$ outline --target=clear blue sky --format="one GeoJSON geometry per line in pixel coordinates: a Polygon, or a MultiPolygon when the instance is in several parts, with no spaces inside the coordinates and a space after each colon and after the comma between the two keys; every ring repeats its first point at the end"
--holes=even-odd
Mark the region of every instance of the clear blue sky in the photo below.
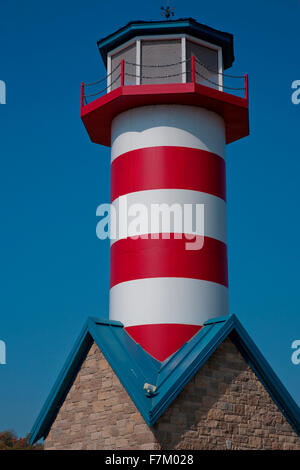
{"type": "MultiPolygon", "coordinates": [[[[105,70],[95,42],[133,19],[159,20],[162,0],[143,2],[135,0],[106,2],[98,0],[18,1],[1,3],[0,18],[1,57],[0,78],[7,83],[7,105],[0,105],[0,144],[1,166],[0,175],[1,207],[0,338],[7,343],[7,365],[0,367],[0,430],[10,428],[23,435],[29,431],[87,316],[106,317],[108,313],[109,257],[108,243],[96,239],[96,206],[109,200],[109,150],[91,143],[79,118],[80,81],[92,81],[104,75],[105,70]]],[[[299,138],[300,107],[291,103],[291,82],[300,78],[300,4],[298,0],[248,0],[174,1],[177,17],[193,17],[200,22],[234,34],[236,63],[231,71],[250,74],[251,136],[227,147],[228,217],[230,292],[230,311],[238,316],[299,404],[300,400],[300,367],[291,363],[291,342],[300,338],[299,235],[299,179],[300,171],[299,138]]]]}

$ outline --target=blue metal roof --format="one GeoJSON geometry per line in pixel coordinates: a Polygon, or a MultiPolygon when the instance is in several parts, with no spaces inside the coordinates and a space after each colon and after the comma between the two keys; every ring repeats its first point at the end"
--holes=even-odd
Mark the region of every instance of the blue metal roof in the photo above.
{"type": "Polygon", "coordinates": [[[156,361],[131,339],[120,322],[89,318],[63,368],[31,431],[31,443],[35,442],[41,438],[46,437],[67,394],[70,389],[91,345],[94,340],[118,377],[148,425],[152,426],[169,406],[185,386],[206,362],[222,342],[229,336],[294,429],[300,437],[300,409],[260,352],[235,315],[230,315],[207,322],[204,326],[194,337],[163,363],[156,361]],[[144,383],[150,383],[157,387],[155,394],[149,398],[146,394],[144,388],[144,383]]]}
{"type": "Polygon", "coordinates": [[[163,21],[133,21],[115,32],[97,42],[99,50],[106,67],[107,54],[112,50],[137,36],[165,35],[166,34],[188,34],[192,36],[222,47],[224,67],[226,69],[232,66],[234,60],[233,39],[233,35],[229,33],[223,32],[199,23],[192,18],[183,18],[183,19],[163,21]]]}

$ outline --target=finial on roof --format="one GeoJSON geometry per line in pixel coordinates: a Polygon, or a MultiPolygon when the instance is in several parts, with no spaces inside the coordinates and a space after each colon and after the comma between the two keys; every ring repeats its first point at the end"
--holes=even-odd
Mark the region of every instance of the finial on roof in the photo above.
{"type": "Polygon", "coordinates": [[[164,15],[166,19],[169,20],[171,16],[175,16],[174,15],[175,8],[171,8],[169,4],[169,0],[167,0],[167,6],[165,7],[161,6],[161,10],[162,10],[161,14],[163,17],[164,15]]]}

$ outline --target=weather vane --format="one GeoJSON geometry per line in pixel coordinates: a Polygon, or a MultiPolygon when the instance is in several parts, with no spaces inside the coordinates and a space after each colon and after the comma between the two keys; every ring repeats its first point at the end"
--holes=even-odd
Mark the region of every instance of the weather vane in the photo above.
{"type": "Polygon", "coordinates": [[[166,19],[169,20],[171,16],[174,16],[174,12],[175,8],[171,8],[169,4],[169,0],[167,0],[167,6],[165,7],[161,6],[162,13],[161,14],[163,17],[164,15],[166,19]]]}

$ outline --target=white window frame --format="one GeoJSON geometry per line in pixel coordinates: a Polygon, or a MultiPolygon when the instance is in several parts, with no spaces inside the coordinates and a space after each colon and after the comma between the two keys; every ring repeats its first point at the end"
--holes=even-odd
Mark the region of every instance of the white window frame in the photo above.
{"type": "MultiPolygon", "coordinates": [[[[165,39],[169,40],[174,39],[181,39],[181,60],[183,61],[182,66],[182,83],[186,83],[187,77],[186,57],[187,45],[187,40],[201,46],[217,51],[218,55],[218,86],[220,91],[223,91],[223,60],[222,47],[194,37],[187,34],[171,34],[169,35],[137,36],[112,50],[107,55],[107,71],[110,75],[112,68],[112,55],[113,55],[134,44],[136,48],[136,85],[141,85],[141,63],[142,41],[145,40],[149,41],[150,40],[156,41],[165,39]]],[[[109,76],[107,81],[108,91],[109,93],[111,90],[111,76],[109,76]]]]}

